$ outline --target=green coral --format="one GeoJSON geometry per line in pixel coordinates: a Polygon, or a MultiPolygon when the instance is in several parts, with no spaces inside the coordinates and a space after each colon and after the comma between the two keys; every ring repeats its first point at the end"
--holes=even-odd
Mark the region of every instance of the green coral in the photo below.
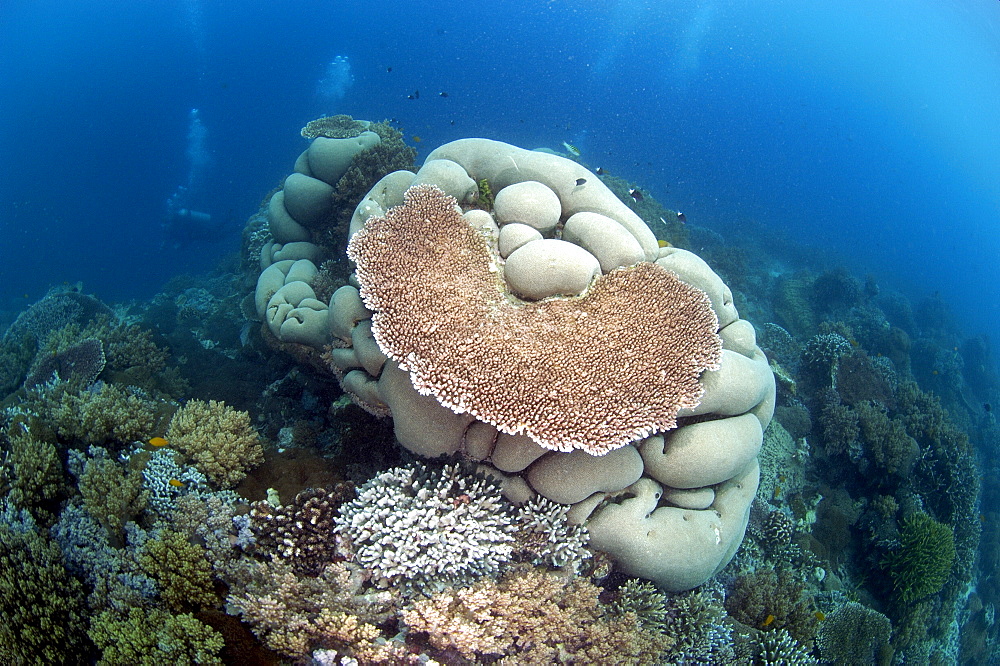
{"type": "Polygon", "coordinates": [[[51,442],[32,437],[21,425],[14,425],[9,436],[10,444],[9,463],[12,470],[9,498],[14,505],[28,510],[36,520],[46,524],[53,522],[58,500],[63,496],[65,488],[63,469],[57,448],[51,442]]]}
{"type": "Polygon", "coordinates": [[[126,523],[140,513],[145,507],[148,500],[148,492],[143,489],[143,478],[139,471],[126,471],[122,466],[107,458],[95,458],[87,461],[79,481],[79,489],[84,501],[84,507],[90,516],[104,527],[113,546],[120,547],[124,545],[122,532],[126,523]]]}
{"type": "Polygon", "coordinates": [[[0,647],[0,664],[65,664],[88,663],[85,630],[85,613],[84,598],[81,583],[66,572],[59,547],[33,531],[15,531],[6,525],[0,524],[0,647]]]}
{"type": "Polygon", "coordinates": [[[200,607],[214,607],[218,601],[213,589],[213,583],[211,577],[211,567],[204,548],[191,543],[186,535],[178,531],[165,530],[157,538],[146,541],[139,556],[140,567],[157,581],[163,601],[172,609],[180,611],[200,607]]]}
{"type": "Polygon", "coordinates": [[[643,581],[636,579],[629,579],[618,591],[616,598],[609,604],[607,609],[610,616],[621,617],[633,612],[644,629],[661,632],[665,632],[668,625],[667,596],[649,581],[643,581]]]}
{"type": "Polygon", "coordinates": [[[830,663],[841,664],[878,664],[887,666],[892,663],[893,650],[890,644],[892,625],[888,617],[857,602],[848,602],[827,615],[821,624],[816,639],[817,646],[823,659],[830,663]]]}
{"type": "Polygon", "coordinates": [[[939,593],[946,583],[954,565],[956,552],[953,529],[949,525],[939,522],[926,513],[920,512],[908,516],[904,521],[896,546],[891,548],[883,563],[892,579],[897,598],[905,604],[939,593]]]}
{"type": "Polygon", "coordinates": [[[93,619],[89,633],[91,639],[104,652],[97,664],[109,666],[123,664],[139,666],[159,666],[163,664],[193,664],[219,666],[224,662],[217,655],[224,645],[223,637],[210,627],[189,614],[173,615],[162,610],[131,607],[126,618],[110,611],[103,612],[93,619]]]}
{"type": "Polygon", "coordinates": [[[191,400],[174,414],[167,429],[166,438],[175,447],[191,458],[195,466],[216,486],[225,489],[232,488],[246,477],[247,472],[263,462],[264,456],[259,436],[252,426],[248,412],[234,410],[223,402],[191,400]]]}
{"type": "Polygon", "coordinates": [[[903,421],[898,417],[890,419],[884,407],[874,402],[867,401],[857,404],[856,410],[865,447],[874,462],[890,474],[908,475],[919,453],[919,448],[915,440],[907,434],[903,421]]]}
{"type": "Polygon", "coordinates": [[[66,383],[30,392],[24,406],[42,420],[65,442],[77,442],[83,444],[103,445],[109,442],[128,442],[145,439],[148,433],[153,431],[159,419],[159,405],[137,391],[124,389],[106,383],[96,390],[82,390],[66,383]]]}
{"type": "Polygon", "coordinates": [[[482,209],[488,212],[492,212],[494,205],[494,195],[487,179],[483,178],[477,182],[478,192],[477,206],[482,209]]]}

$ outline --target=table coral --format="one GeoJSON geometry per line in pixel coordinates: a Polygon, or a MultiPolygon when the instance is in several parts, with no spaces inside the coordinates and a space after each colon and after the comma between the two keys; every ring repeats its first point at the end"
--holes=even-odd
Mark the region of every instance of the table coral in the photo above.
{"type": "Polygon", "coordinates": [[[456,200],[435,186],[417,185],[407,191],[404,205],[390,210],[383,218],[370,218],[348,245],[348,255],[355,263],[365,305],[375,312],[371,329],[382,351],[408,371],[415,388],[456,412],[471,414],[512,435],[525,433],[545,448],[563,451],[582,449],[599,456],[656,431],[675,428],[678,410],[697,406],[704,390],[697,380],[704,369],[718,367],[721,351],[717,317],[706,294],[656,264],[642,263],[599,277],[583,297],[514,304],[493,263],[486,240],[464,220],[456,208],[456,200]]]}
{"type": "Polygon", "coordinates": [[[249,414],[226,406],[224,402],[191,400],[174,414],[167,429],[166,438],[171,444],[191,458],[195,465],[212,483],[221,488],[232,488],[246,477],[247,472],[263,462],[263,451],[259,436],[250,423],[249,414]]]}

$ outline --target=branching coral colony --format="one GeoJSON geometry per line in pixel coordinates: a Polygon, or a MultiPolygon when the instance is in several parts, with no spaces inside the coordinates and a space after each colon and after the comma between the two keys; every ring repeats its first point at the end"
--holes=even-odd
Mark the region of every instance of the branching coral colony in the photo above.
{"type": "MultiPolygon", "coordinates": [[[[126,316],[71,288],[55,290],[23,312],[0,340],[0,391],[4,397],[0,453],[0,657],[3,663],[631,663],[868,663],[996,661],[994,610],[1000,592],[974,568],[981,524],[975,447],[983,438],[966,407],[975,390],[962,382],[960,349],[981,360],[977,346],[951,342],[937,306],[917,309],[841,272],[776,258],[706,240],[698,251],[743,291],[735,292],[699,257],[679,247],[701,232],[692,225],[667,224],[660,204],[627,196],[633,185],[565,157],[479,139],[460,140],[434,150],[420,168],[394,127],[337,116],[307,125],[308,144],[291,174],[248,222],[240,273],[179,282],[126,316]]],[[[983,562],[1000,562],[1000,539],[991,539],[983,562]]]]}

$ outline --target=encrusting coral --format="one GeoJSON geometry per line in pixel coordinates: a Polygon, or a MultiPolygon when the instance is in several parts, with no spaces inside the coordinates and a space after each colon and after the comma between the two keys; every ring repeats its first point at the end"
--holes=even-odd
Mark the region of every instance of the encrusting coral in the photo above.
{"type": "Polygon", "coordinates": [[[424,632],[429,646],[445,652],[454,651],[469,659],[490,661],[505,657],[527,664],[577,663],[658,664],[674,641],[668,635],[645,631],[634,612],[617,617],[608,616],[598,600],[599,588],[578,578],[570,582],[537,570],[524,569],[507,574],[497,582],[483,581],[471,587],[444,590],[430,598],[418,601],[401,613],[411,632],[424,632]]]}
{"type": "Polygon", "coordinates": [[[167,429],[166,438],[172,445],[190,457],[196,467],[217,487],[225,489],[234,487],[246,477],[247,472],[263,462],[263,449],[258,435],[251,425],[249,414],[226,406],[224,402],[191,400],[174,414],[167,429]]]}
{"type": "Polygon", "coordinates": [[[409,372],[413,386],[458,413],[469,413],[510,435],[526,434],[545,448],[562,451],[582,449],[598,456],[657,431],[674,429],[679,409],[697,406],[704,390],[697,380],[704,370],[718,368],[722,346],[716,331],[719,321],[706,294],[655,263],[641,263],[600,276],[583,297],[514,304],[493,263],[486,240],[461,217],[455,200],[435,186],[417,185],[406,191],[404,205],[389,210],[383,218],[372,218],[351,239],[347,254],[355,263],[365,305],[374,312],[371,329],[382,351],[409,372]]]}

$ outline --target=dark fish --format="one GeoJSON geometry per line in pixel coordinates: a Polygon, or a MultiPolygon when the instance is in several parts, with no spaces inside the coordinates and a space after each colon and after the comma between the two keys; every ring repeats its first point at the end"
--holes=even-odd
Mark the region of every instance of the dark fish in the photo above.
{"type": "Polygon", "coordinates": [[[676,217],[677,221],[683,224],[686,224],[686,217],[684,213],[679,211],[676,213],[676,217]]]}
{"type": "Polygon", "coordinates": [[[598,166],[594,172],[598,175],[604,175],[606,172],[603,168],[599,167],[598,166]]]}
{"type": "Polygon", "coordinates": [[[451,120],[450,123],[450,125],[455,125],[455,121],[453,120],[451,120]]]}
{"type": "Polygon", "coordinates": [[[387,66],[386,71],[387,73],[392,72],[392,68],[391,66],[387,66]]]}
{"type": "Polygon", "coordinates": [[[439,93],[439,96],[445,98],[449,96],[447,92],[442,91],[442,92],[439,93]]]}
{"type": "Polygon", "coordinates": [[[576,181],[576,186],[581,186],[585,184],[587,182],[585,178],[578,178],[576,181]]]}
{"type": "Polygon", "coordinates": [[[412,100],[419,99],[420,95],[419,90],[415,90],[412,94],[408,95],[408,99],[412,100]]]}
{"type": "Polygon", "coordinates": [[[643,196],[641,192],[637,188],[629,189],[629,194],[635,202],[639,202],[643,200],[643,196]]]}
{"type": "Polygon", "coordinates": [[[992,407],[991,403],[988,402],[983,404],[984,410],[988,413],[992,412],[992,407]]]}

